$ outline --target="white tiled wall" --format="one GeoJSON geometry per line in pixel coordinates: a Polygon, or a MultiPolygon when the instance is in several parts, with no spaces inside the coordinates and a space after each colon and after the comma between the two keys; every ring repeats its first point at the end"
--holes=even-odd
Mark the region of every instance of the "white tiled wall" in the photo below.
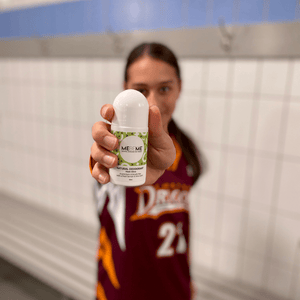
{"type": "MultiPolygon", "coordinates": [[[[300,298],[300,203],[299,199],[300,157],[300,60],[189,60],[180,60],[183,80],[183,90],[175,112],[175,118],[182,127],[187,130],[201,149],[208,162],[208,170],[192,192],[192,262],[216,272],[274,292],[283,297],[295,300],[300,298]]],[[[92,123],[100,119],[99,110],[104,103],[111,102],[122,89],[123,70],[126,62],[119,60],[61,60],[14,59],[0,61],[0,133],[1,190],[7,192],[35,205],[41,205],[88,223],[97,224],[92,195],[92,180],[88,167],[88,159],[92,143],[91,132],[92,123]]]]}
{"type": "Polygon", "coordinates": [[[91,129],[94,122],[100,120],[99,112],[102,104],[112,101],[115,95],[122,89],[119,72],[123,68],[124,62],[117,60],[108,62],[103,60],[77,60],[73,61],[63,60],[2,60],[0,67],[1,113],[1,189],[22,198],[26,201],[45,206],[84,221],[96,223],[95,209],[92,198],[92,188],[93,180],[90,175],[88,167],[89,152],[92,144],[91,129]],[[110,69],[109,76],[105,70],[110,69]]]}

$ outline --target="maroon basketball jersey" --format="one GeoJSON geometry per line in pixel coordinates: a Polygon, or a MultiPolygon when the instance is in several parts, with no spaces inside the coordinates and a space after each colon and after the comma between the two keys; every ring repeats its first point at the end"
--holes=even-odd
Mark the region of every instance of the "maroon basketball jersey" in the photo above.
{"type": "Polygon", "coordinates": [[[194,181],[187,162],[177,142],[173,139],[176,150],[176,158],[173,164],[154,185],[138,187],[126,187],[115,185],[111,183],[101,186],[96,184],[96,194],[100,223],[98,258],[98,280],[96,288],[96,300],[164,300],[168,299],[177,300],[187,300],[191,298],[189,260],[189,211],[188,194],[194,181]]]}

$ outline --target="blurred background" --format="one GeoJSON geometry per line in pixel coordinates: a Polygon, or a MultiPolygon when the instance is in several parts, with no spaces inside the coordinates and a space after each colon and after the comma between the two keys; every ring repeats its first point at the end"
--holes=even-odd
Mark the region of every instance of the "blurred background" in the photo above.
{"type": "Polygon", "coordinates": [[[92,142],[91,129],[93,123],[100,120],[99,110],[104,103],[111,103],[121,90],[126,56],[133,47],[144,41],[162,42],[171,48],[179,58],[183,82],[183,90],[175,112],[175,119],[193,138],[204,154],[209,168],[191,193],[191,226],[192,274],[198,288],[198,299],[229,300],[247,299],[300,300],[300,28],[300,2],[296,0],[88,0],[81,1],[12,0],[0,0],[0,262],[0,298],[5,300],[64,299],[93,300],[96,280],[96,255],[99,224],[92,189],[94,180],[89,173],[88,162],[92,142]]]}

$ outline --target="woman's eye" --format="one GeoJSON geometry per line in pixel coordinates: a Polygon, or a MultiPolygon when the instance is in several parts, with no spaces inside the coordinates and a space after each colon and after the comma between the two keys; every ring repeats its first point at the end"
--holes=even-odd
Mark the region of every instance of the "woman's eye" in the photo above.
{"type": "Polygon", "coordinates": [[[146,92],[146,90],[144,89],[137,89],[137,91],[142,92],[140,93],[145,94],[146,92]]]}
{"type": "Polygon", "coordinates": [[[168,92],[169,91],[169,87],[162,87],[161,90],[163,92],[168,92]]]}

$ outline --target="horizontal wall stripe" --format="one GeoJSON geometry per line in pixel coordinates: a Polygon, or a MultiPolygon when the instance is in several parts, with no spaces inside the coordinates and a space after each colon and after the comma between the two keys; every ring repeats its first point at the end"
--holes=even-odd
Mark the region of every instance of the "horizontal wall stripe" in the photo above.
{"type": "Polygon", "coordinates": [[[213,3],[213,21],[212,19],[213,25],[218,25],[219,21],[220,18],[224,19],[227,25],[228,24],[232,24],[233,20],[233,9],[235,0],[214,0],[213,3]]]}
{"type": "Polygon", "coordinates": [[[266,8],[266,0],[260,0],[147,0],[83,0],[85,1],[68,2],[10,11],[3,11],[0,15],[0,39],[15,39],[39,37],[47,37],[71,35],[77,35],[112,32],[129,32],[137,30],[156,30],[211,27],[217,27],[221,18],[228,24],[242,25],[249,24],[258,24],[264,22],[295,22],[299,16],[300,5],[298,0],[270,0],[267,12],[262,13],[266,8]]]}
{"type": "Polygon", "coordinates": [[[91,1],[87,1],[69,2],[58,4],[37,7],[13,11],[5,12],[0,14],[0,38],[11,39],[39,37],[80,34],[104,32],[102,17],[101,3],[96,0],[91,1]]]}
{"type": "Polygon", "coordinates": [[[189,0],[188,15],[188,26],[191,27],[202,27],[206,26],[207,22],[206,18],[207,14],[206,12],[207,8],[207,1],[205,0],[199,0],[201,1],[193,0],[189,0]]]}
{"type": "Polygon", "coordinates": [[[239,21],[244,23],[245,24],[249,24],[262,22],[263,14],[263,6],[264,0],[250,0],[252,1],[246,0],[241,0],[240,4],[239,15],[239,21]]]}
{"type": "Polygon", "coordinates": [[[182,0],[164,1],[159,0],[135,1],[113,0],[115,1],[110,1],[109,10],[109,24],[114,32],[138,30],[156,30],[164,28],[179,28],[183,26],[182,13],[182,0]]]}
{"type": "Polygon", "coordinates": [[[223,42],[219,28],[186,29],[142,31],[136,31],[127,33],[115,34],[89,34],[73,36],[49,38],[0,41],[0,57],[31,57],[35,58],[44,57],[52,58],[56,57],[67,58],[89,58],[104,57],[125,58],[133,47],[140,43],[147,41],[155,41],[163,43],[170,47],[180,58],[226,58],[230,57],[235,58],[283,58],[300,57],[300,21],[295,23],[277,24],[265,24],[246,26],[229,26],[227,29],[233,33],[233,40],[230,48],[227,52],[222,45],[223,42]]]}
{"type": "Polygon", "coordinates": [[[295,13],[298,6],[299,8],[299,0],[284,0],[286,1],[278,0],[271,0],[270,3],[268,20],[272,22],[277,22],[291,20],[295,19],[295,13]]]}

